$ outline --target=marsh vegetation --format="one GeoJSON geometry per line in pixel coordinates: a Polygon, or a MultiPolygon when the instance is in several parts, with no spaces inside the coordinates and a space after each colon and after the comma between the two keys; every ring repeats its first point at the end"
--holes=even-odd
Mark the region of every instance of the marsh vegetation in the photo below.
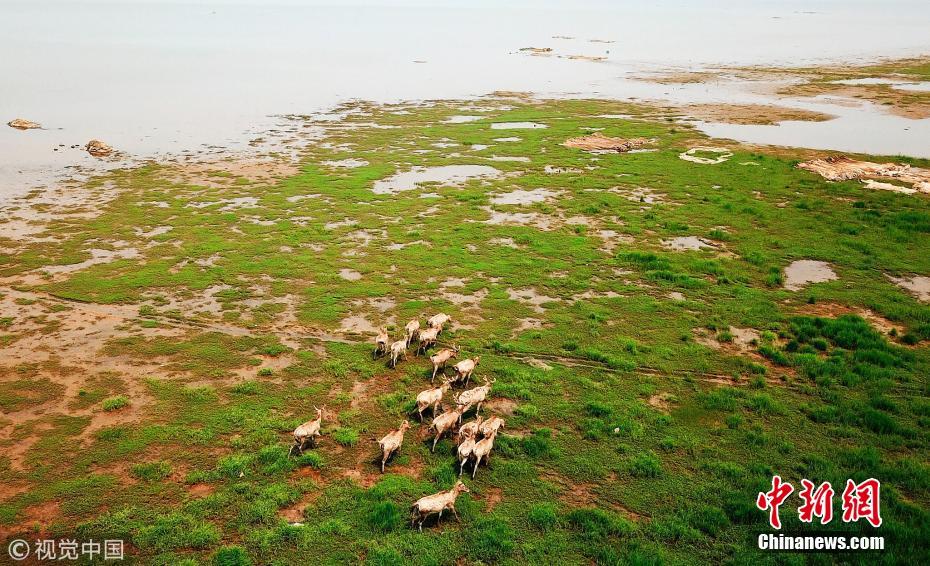
{"type": "MultiPolygon", "coordinates": [[[[268,160],[265,174],[154,163],[93,178],[79,186],[89,199],[37,218],[50,204],[20,200],[18,236],[0,240],[0,447],[0,534],[125,538],[133,556],[150,563],[294,563],[451,564],[463,561],[541,563],[774,563],[802,558],[758,553],[753,538],[766,523],[753,502],[775,472],[795,482],[804,477],[841,484],[847,478],[880,477],[887,551],[861,560],[917,563],[927,554],[930,497],[928,376],[930,372],[930,308],[924,295],[896,285],[930,276],[930,202],[927,195],[874,190],[856,180],[832,182],[796,166],[812,152],[751,148],[709,139],[642,106],[613,102],[488,97],[479,101],[347,106],[342,121],[293,117],[299,127],[324,128],[325,137],[303,150],[295,167],[268,160]],[[442,311],[453,317],[438,342],[481,357],[474,376],[496,380],[484,411],[507,418],[490,459],[454,503],[461,522],[428,520],[422,533],[410,526],[410,502],[455,486],[459,471],[452,440],[443,437],[431,453],[432,438],[416,417],[416,393],[428,387],[434,364],[411,354],[394,368],[370,354],[379,326],[399,337],[407,320],[442,311]],[[595,129],[608,138],[651,140],[648,152],[595,153],[563,145],[595,129]],[[326,405],[319,438],[289,456],[293,430],[326,405]],[[381,474],[379,438],[410,419],[403,446],[381,474]],[[798,264],[817,272],[795,278],[798,264]],[[488,162],[493,154],[525,158],[488,162]]],[[[829,529],[866,533],[869,528],[833,521],[829,529]]],[[[789,529],[802,527],[786,507],[781,516],[789,529]]]]}

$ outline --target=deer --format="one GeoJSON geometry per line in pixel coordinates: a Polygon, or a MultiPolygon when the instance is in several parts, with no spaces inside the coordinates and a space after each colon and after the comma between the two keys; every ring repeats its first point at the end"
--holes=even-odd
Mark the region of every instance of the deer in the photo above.
{"type": "Polygon", "coordinates": [[[460,467],[459,478],[463,474],[464,466],[470,459],[476,445],[476,441],[474,436],[469,436],[460,443],[457,449],[457,459],[460,467]]]}
{"type": "Polygon", "coordinates": [[[389,338],[387,331],[384,327],[380,327],[375,340],[376,346],[372,357],[377,358],[387,353],[389,338]]]}
{"type": "Polygon", "coordinates": [[[408,345],[418,336],[420,329],[420,323],[418,319],[415,319],[408,322],[405,327],[405,335],[406,341],[408,345]]]}
{"type": "Polygon", "coordinates": [[[430,428],[435,430],[436,434],[432,445],[431,452],[435,452],[435,448],[438,441],[445,433],[452,430],[456,423],[460,421],[463,413],[469,408],[465,405],[458,405],[455,409],[447,411],[436,416],[430,426],[430,428]]]}
{"type": "Polygon", "coordinates": [[[418,346],[415,354],[419,354],[421,351],[425,353],[430,346],[435,345],[438,335],[438,330],[434,328],[430,328],[425,330],[420,331],[418,335],[418,346]]]}
{"type": "Polygon", "coordinates": [[[481,405],[486,399],[491,389],[492,384],[497,381],[496,379],[492,381],[484,380],[484,385],[468,390],[461,392],[455,399],[456,403],[461,406],[468,405],[477,404],[476,410],[476,414],[479,414],[481,405]]]}
{"type": "Polygon", "coordinates": [[[425,520],[430,514],[436,513],[440,514],[437,520],[441,519],[442,512],[447,509],[451,510],[458,521],[460,521],[454,506],[456,500],[459,495],[464,492],[469,494],[470,490],[460,481],[458,481],[450,490],[442,491],[432,495],[423,497],[414,502],[411,507],[414,514],[411,524],[411,526],[419,521],[419,531],[422,532],[422,526],[425,520]]]}
{"type": "Polygon", "coordinates": [[[400,449],[404,439],[404,432],[410,428],[410,421],[404,420],[398,429],[390,432],[386,435],[378,442],[382,451],[381,472],[384,473],[386,462],[394,453],[400,449]]]}
{"type": "Polygon", "coordinates": [[[445,393],[450,389],[451,385],[450,381],[444,380],[442,384],[436,388],[425,390],[419,393],[416,398],[416,404],[419,417],[421,422],[423,421],[423,411],[428,407],[432,406],[432,411],[435,418],[437,409],[445,393]]]}
{"type": "Polygon", "coordinates": [[[463,442],[468,438],[477,438],[479,432],[480,432],[483,419],[479,414],[474,421],[461,425],[458,431],[458,439],[459,443],[463,442]]]}
{"type": "Polygon", "coordinates": [[[495,434],[502,428],[504,428],[506,421],[498,416],[493,416],[479,425],[478,432],[484,437],[490,436],[491,434],[495,434]]]}
{"type": "Polygon", "coordinates": [[[323,414],[325,410],[325,404],[322,408],[314,407],[317,415],[316,419],[304,423],[297,427],[293,432],[294,442],[288,454],[289,457],[295,448],[302,454],[305,444],[309,441],[312,447],[316,447],[316,437],[320,436],[320,431],[323,414]]]}
{"type": "Polygon", "coordinates": [[[489,436],[477,442],[472,451],[472,456],[475,460],[472,476],[473,480],[478,468],[483,458],[487,465],[490,453],[493,448],[494,441],[496,437],[497,432],[492,432],[489,436]]]}
{"type": "Polygon", "coordinates": [[[404,340],[397,340],[390,345],[391,358],[389,364],[392,369],[394,369],[398,360],[402,357],[406,360],[407,342],[404,340]]]}
{"type": "Polygon", "coordinates": [[[449,359],[456,358],[459,350],[459,348],[455,345],[451,348],[445,348],[437,352],[429,358],[433,365],[433,370],[431,378],[431,383],[433,382],[438,371],[444,371],[445,366],[449,359]]]}
{"type": "Polygon", "coordinates": [[[453,381],[458,382],[464,380],[464,385],[467,386],[469,380],[476,367],[480,361],[480,356],[475,356],[474,358],[462,360],[453,366],[456,375],[453,381]]]}
{"type": "Polygon", "coordinates": [[[443,313],[440,313],[433,316],[428,319],[427,324],[428,328],[436,328],[440,334],[443,328],[443,327],[447,322],[451,320],[450,316],[443,313]]]}

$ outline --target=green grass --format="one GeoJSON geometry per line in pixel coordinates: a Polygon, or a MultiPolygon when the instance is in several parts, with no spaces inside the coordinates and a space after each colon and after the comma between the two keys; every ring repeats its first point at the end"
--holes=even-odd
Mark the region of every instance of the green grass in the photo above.
{"type": "MultiPolygon", "coordinates": [[[[61,300],[132,306],[132,322],[97,352],[102,368],[127,363],[132,372],[76,371],[68,361],[0,366],[0,423],[5,429],[0,474],[25,488],[0,501],[0,523],[12,533],[29,533],[36,506],[54,505],[50,531],[57,536],[126,539],[139,563],[288,564],[321,563],[427,564],[480,563],[661,564],[834,562],[834,555],[762,554],[752,539],[768,524],[753,502],[775,472],[790,482],[880,478],[888,551],[851,556],[851,562],[918,563],[925,553],[930,498],[929,307],[889,281],[885,275],[930,274],[930,204],[925,196],[869,191],[857,182],[831,183],[795,167],[801,153],[733,147],[733,157],[717,166],[685,162],[677,154],[708,141],[687,127],[644,116],[646,108],[617,102],[560,100],[535,104],[481,100],[489,111],[484,121],[445,125],[461,103],[441,102],[398,115],[400,107],[363,105],[369,116],[348,115],[353,128],[328,130],[327,143],[308,146],[298,172],[273,182],[252,182],[223,171],[207,184],[170,181],[161,164],[113,172],[87,182],[92,191],[110,183],[120,191],[95,217],[52,221],[47,241],[20,243],[0,257],[0,275],[11,276],[44,266],[80,262],[101,242],[121,241],[140,250],[141,259],[98,264],[40,286],[61,300]],[[429,362],[411,355],[394,370],[371,358],[370,337],[337,333],[344,317],[361,316],[397,336],[407,319],[447,311],[460,326],[446,327],[441,340],[482,358],[475,377],[496,379],[484,414],[500,413],[507,420],[490,459],[455,505],[462,520],[430,518],[422,534],[410,527],[409,505],[423,495],[452,487],[458,476],[449,439],[430,452],[431,438],[412,412],[415,395],[429,386],[429,362]],[[379,196],[371,192],[372,182],[415,166],[481,163],[508,174],[500,179],[379,196]],[[560,145],[593,127],[611,136],[656,138],[655,152],[593,155],[560,145]],[[829,261],[840,279],[791,292],[783,289],[784,267],[798,258],[829,261]],[[521,206],[491,205],[490,194],[538,187],[564,192],[551,201],[521,206]],[[290,455],[291,431],[327,406],[318,446],[290,455]],[[414,424],[382,477],[376,440],[407,418],[414,424]],[[661,240],[692,235],[711,238],[723,248],[678,252],[662,247],[661,240]],[[488,223],[490,210],[535,215],[551,222],[545,227],[488,223]],[[904,330],[888,335],[858,315],[826,316],[832,307],[884,317],[904,330]],[[541,130],[490,130],[491,121],[537,121],[550,126],[541,130]],[[363,167],[336,170],[321,163],[351,157],[368,161],[363,167]],[[759,330],[758,342],[743,347],[730,327],[759,330]],[[221,201],[253,196],[255,205],[230,213],[221,201]],[[171,226],[172,231],[147,241],[132,229],[171,226]],[[479,160],[490,154],[528,156],[530,163],[479,160]],[[642,187],[657,197],[652,204],[632,193],[642,187]],[[601,230],[624,235],[607,248],[601,230]],[[340,278],[342,268],[363,274],[357,282],[340,278]],[[633,114],[631,119],[598,118],[607,114],[633,114]],[[527,289],[550,300],[528,301],[527,289]],[[564,222],[582,216],[591,226],[564,222]]],[[[0,347],[19,346],[32,336],[17,330],[21,317],[3,315],[0,347]]],[[[788,505],[781,514],[787,530],[806,531],[788,505]]],[[[871,534],[873,530],[835,520],[830,531],[871,534]]],[[[29,324],[54,333],[53,313],[29,324]]]]}
{"type": "Polygon", "coordinates": [[[129,399],[125,396],[122,395],[105,399],[104,399],[101,404],[102,409],[107,412],[114,411],[127,407],[130,403],[129,399]]]}

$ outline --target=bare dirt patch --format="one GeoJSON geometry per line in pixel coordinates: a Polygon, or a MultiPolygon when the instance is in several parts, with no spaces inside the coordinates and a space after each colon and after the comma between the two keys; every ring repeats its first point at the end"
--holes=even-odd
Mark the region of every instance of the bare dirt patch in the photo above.
{"type": "Polygon", "coordinates": [[[805,315],[829,318],[834,318],[846,314],[854,314],[860,316],[871,324],[875,329],[883,334],[888,334],[893,330],[899,334],[905,333],[906,329],[903,325],[893,322],[869,309],[858,307],[853,307],[836,303],[822,303],[818,302],[813,304],[806,303],[799,307],[799,312],[805,315]]]}
{"type": "Polygon", "coordinates": [[[807,121],[816,122],[825,121],[835,118],[833,115],[801,109],[772,105],[758,105],[754,104],[742,105],[720,104],[695,104],[682,107],[681,111],[689,117],[704,121],[734,124],[757,125],[773,125],[783,121],[807,121]]]}
{"type": "Polygon", "coordinates": [[[517,406],[516,402],[510,399],[498,397],[494,397],[483,405],[488,408],[491,412],[499,414],[508,415],[508,416],[513,414],[517,406]]]}
{"type": "Polygon", "coordinates": [[[669,393],[665,392],[656,394],[650,396],[647,401],[649,405],[663,412],[669,412],[671,405],[671,401],[674,397],[669,393]]]}
{"type": "Polygon", "coordinates": [[[799,168],[816,173],[829,181],[864,180],[868,188],[887,190],[906,193],[921,192],[930,194],[930,170],[911,166],[907,164],[885,163],[877,163],[857,160],[844,156],[837,156],[807,161],[799,164],[799,168]],[[910,187],[884,182],[876,182],[876,180],[892,180],[911,185],[910,187]]]}
{"type": "Polygon", "coordinates": [[[651,140],[644,138],[634,138],[626,139],[606,136],[598,132],[593,134],[567,139],[562,145],[569,148],[579,149],[595,153],[621,153],[646,146],[651,140]]]}
{"type": "Polygon", "coordinates": [[[216,188],[223,188],[231,186],[239,180],[244,180],[250,183],[272,184],[284,178],[296,175],[299,171],[297,165],[289,160],[278,157],[230,156],[221,160],[200,160],[166,166],[160,173],[161,177],[174,183],[195,185],[216,188]]]}

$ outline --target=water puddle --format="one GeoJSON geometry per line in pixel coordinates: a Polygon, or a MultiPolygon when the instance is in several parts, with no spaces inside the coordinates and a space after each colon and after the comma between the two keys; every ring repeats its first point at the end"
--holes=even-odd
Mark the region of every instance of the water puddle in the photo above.
{"type": "Polygon", "coordinates": [[[696,236],[686,236],[684,237],[678,237],[662,241],[662,245],[667,248],[676,251],[696,250],[707,249],[716,247],[712,242],[696,236]]]}
{"type": "Polygon", "coordinates": [[[686,161],[701,164],[718,164],[726,162],[733,154],[729,150],[724,148],[702,147],[696,147],[679,154],[679,158],[686,161]]]}
{"type": "Polygon", "coordinates": [[[476,307],[487,297],[489,293],[487,289],[483,288],[470,295],[451,292],[444,289],[440,292],[440,296],[444,299],[449,301],[454,304],[459,306],[468,305],[476,307]]]}
{"type": "Polygon", "coordinates": [[[802,289],[808,284],[826,282],[839,279],[829,263],[815,260],[798,260],[793,262],[785,268],[784,273],[785,280],[784,287],[789,290],[796,291],[802,289]]]}
{"type": "Polygon", "coordinates": [[[362,278],[362,274],[357,271],[349,269],[341,269],[338,276],[345,280],[350,281],[357,281],[362,278]]]}
{"type": "Polygon", "coordinates": [[[357,315],[352,315],[342,319],[340,323],[339,331],[344,333],[365,334],[378,334],[378,328],[363,316],[357,315]]]}
{"type": "Polygon", "coordinates": [[[914,275],[910,277],[898,277],[888,276],[888,278],[900,287],[910,292],[921,301],[926,302],[930,302],[930,277],[914,275]]]}
{"type": "Polygon", "coordinates": [[[91,254],[91,258],[78,263],[63,265],[53,265],[40,268],[40,270],[48,273],[54,275],[73,273],[87,268],[96,265],[108,263],[121,259],[137,259],[141,257],[139,251],[134,248],[126,248],[114,250],[100,249],[93,248],[86,251],[91,254]]]}
{"type": "Polygon", "coordinates": [[[831,81],[831,84],[836,84],[852,86],[863,85],[887,85],[897,90],[916,91],[921,92],[926,91],[930,91],[930,81],[911,81],[899,80],[875,77],[850,79],[831,81]]]}
{"type": "Polygon", "coordinates": [[[368,161],[363,159],[347,158],[347,159],[327,161],[322,161],[321,164],[325,166],[337,168],[356,168],[369,165],[368,161]]]}
{"type": "Polygon", "coordinates": [[[534,212],[508,212],[496,211],[488,207],[482,207],[491,217],[483,223],[495,225],[518,225],[523,226],[530,225],[544,231],[548,231],[554,228],[554,220],[544,215],[534,212]]]}
{"type": "Polygon", "coordinates": [[[826,121],[784,121],[774,125],[736,124],[701,122],[697,124],[698,129],[712,137],[738,140],[745,143],[833,150],[882,155],[904,155],[930,158],[930,119],[915,119],[886,112],[883,106],[865,102],[856,101],[852,104],[844,104],[851,99],[818,96],[806,101],[795,100],[785,101],[795,108],[831,114],[836,118],[826,121]]]}
{"type": "Polygon", "coordinates": [[[511,288],[507,288],[508,298],[531,306],[534,311],[538,313],[546,313],[542,305],[553,302],[561,302],[561,298],[545,296],[541,294],[534,288],[515,289],[511,288]]]}
{"type": "Polygon", "coordinates": [[[460,185],[472,179],[495,179],[501,176],[502,172],[494,167],[483,165],[449,165],[447,166],[425,167],[414,167],[409,171],[397,173],[387,178],[376,181],[372,189],[375,194],[395,194],[399,192],[413,190],[422,184],[437,184],[441,186],[451,186],[460,185]]]}
{"type": "Polygon", "coordinates": [[[893,86],[894,89],[909,91],[926,92],[930,91],[930,81],[922,81],[924,82],[906,83],[893,86]]]}
{"type": "Polygon", "coordinates": [[[456,124],[472,122],[484,119],[484,116],[466,115],[457,115],[447,118],[443,123],[456,124]]]}
{"type": "Polygon", "coordinates": [[[553,191],[548,189],[540,188],[531,190],[517,190],[504,194],[493,196],[490,200],[491,204],[502,205],[527,205],[536,203],[546,202],[562,193],[559,191],[553,191]]]}

